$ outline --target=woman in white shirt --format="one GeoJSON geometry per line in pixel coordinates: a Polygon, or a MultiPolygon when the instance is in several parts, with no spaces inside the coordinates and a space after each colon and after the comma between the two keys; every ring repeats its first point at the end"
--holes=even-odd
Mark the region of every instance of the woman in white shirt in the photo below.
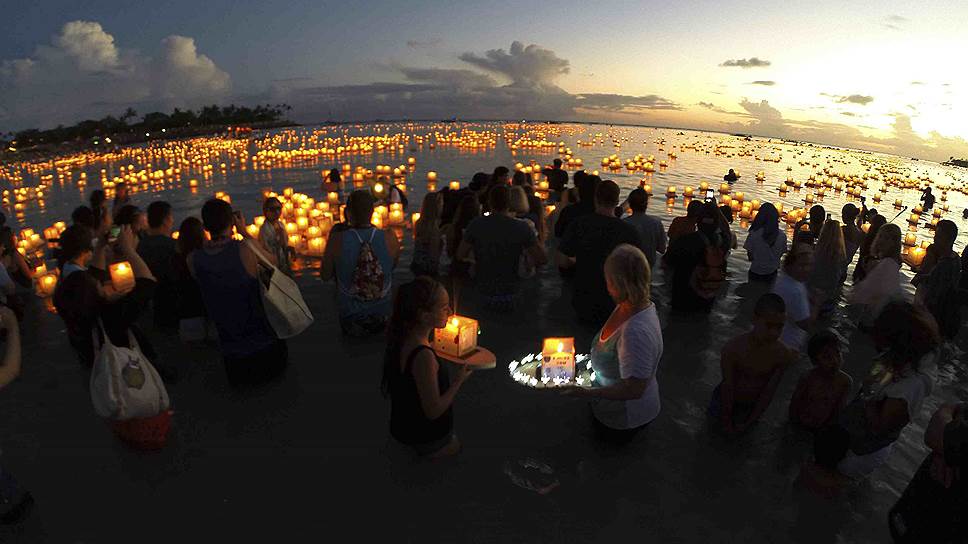
{"type": "Polygon", "coordinates": [[[780,265],[781,258],[786,250],[787,240],[786,234],[779,227],[779,213],[772,203],[762,203],[750,228],[744,246],[751,264],[748,274],[750,281],[772,282],[775,278],[780,265]]]}
{"type": "Polygon", "coordinates": [[[861,328],[870,329],[874,320],[889,301],[901,297],[901,232],[899,226],[892,224],[887,224],[880,228],[871,246],[870,259],[866,267],[867,275],[855,285],[847,302],[857,304],[864,306],[861,328]]]}
{"type": "Polygon", "coordinates": [[[594,387],[590,389],[573,388],[568,390],[568,394],[592,398],[592,408],[597,435],[603,440],[621,444],[631,441],[637,433],[657,417],[660,410],[659,388],[655,375],[663,350],[662,332],[654,304],[650,300],[651,271],[646,258],[639,248],[623,243],[611,252],[604,266],[607,289],[617,306],[595,338],[591,354],[592,367],[595,373],[594,387]]]}
{"type": "Polygon", "coordinates": [[[840,472],[852,478],[865,477],[886,461],[893,449],[893,445],[905,427],[919,415],[923,400],[931,394],[937,369],[936,356],[941,340],[935,321],[925,308],[903,301],[892,301],[886,305],[875,321],[874,335],[877,346],[883,350],[883,355],[876,361],[856,397],[843,412],[840,422],[850,434],[850,445],[848,453],[838,466],[840,472]]]}

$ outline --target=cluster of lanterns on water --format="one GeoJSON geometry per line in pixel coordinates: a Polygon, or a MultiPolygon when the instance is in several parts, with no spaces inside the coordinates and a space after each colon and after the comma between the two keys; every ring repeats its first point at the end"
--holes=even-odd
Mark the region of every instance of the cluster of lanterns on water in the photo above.
{"type": "MultiPolygon", "coordinates": [[[[385,130],[384,135],[354,136],[349,132],[363,127],[326,128],[309,131],[283,130],[248,140],[204,137],[96,152],[87,152],[35,162],[2,165],[0,179],[12,185],[2,193],[3,204],[21,216],[32,201],[43,207],[53,184],[72,185],[82,191],[88,186],[88,168],[103,161],[117,170],[100,169],[99,183],[109,195],[119,183],[125,183],[132,193],[148,189],[161,190],[182,184],[183,173],[192,192],[217,175],[233,170],[303,167],[323,161],[342,163],[339,169],[347,186],[366,188],[383,201],[392,185],[406,194],[408,176],[415,171],[416,158],[403,155],[415,146],[448,147],[470,152],[497,147],[503,138],[512,154],[524,150],[558,154],[567,169],[582,169],[584,164],[562,140],[562,134],[576,135],[585,130],[579,126],[507,123],[498,128],[475,130],[470,125],[412,124],[369,126],[385,130]],[[400,164],[377,164],[371,169],[346,162],[352,155],[366,156],[378,151],[399,154],[400,164]],[[22,185],[29,176],[39,181],[32,187],[22,185]]],[[[775,203],[783,221],[792,227],[807,216],[809,206],[833,192],[857,199],[869,190],[870,182],[881,183],[871,200],[878,204],[889,188],[905,191],[918,191],[927,183],[940,189],[940,205],[925,219],[921,206],[915,206],[907,220],[913,230],[922,222],[932,230],[948,209],[948,191],[968,192],[964,184],[946,186],[934,183],[927,175],[915,176],[896,164],[860,157],[866,173],[845,174],[834,164],[847,162],[797,149],[800,165],[817,169],[802,182],[789,175],[777,185],[780,196],[805,188],[813,190],[803,196],[804,206],[784,210],[783,203],[775,203]]],[[[340,192],[326,191],[319,201],[288,186],[278,193],[266,188],[262,197],[275,196],[283,202],[283,222],[289,241],[300,255],[317,258],[323,254],[331,227],[343,217],[340,192]]],[[[624,159],[617,153],[610,153],[599,162],[604,170],[647,174],[640,184],[651,196],[653,175],[678,157],[675,151],[668,151],[668,159],[657,160],[655,155],[638,154],[624,159]]],[[[739,156],[779,163],[779,148],[765,149],[749,145],[736,147],[712,138],[678,145],[678,150],[725,156],[739,156]]],[[[61,220],[39,233],[24,228],[17,237],[17,251],[43,263],[45,245],[52,245],[66,226],[61,220]]],[[[727,206],[744,221],[754,220],[761,205],[725,183],[718,186],[719,204],[727,206]]],[[[372,220],[379,228],[413,226],[419,219],[419,212],[407,217],[399,203],[376,206],[372,220]]],[[[630,139],[613,132],[578,137],[577,146],[582,148],[611,145],[618,149],[630,139]]],[[[547,197],[548,183],[542,176],[543,166],[533,160],[513,165],[531,178],[539,197],[547,197]]],[[[711,185],[703,180],[696,187],[666,187],[663,192],[672,204],[677,198],[706,198],[711,185]]],[[[56,285],[57,275],[42,264],[34,268],[38,295],[49,296],[56,285]]],[[[913,231],[903,237],[909,262],[919,262],[927,242],[919,242],[913,231]]],[[[439,179],[435,170],[426,173],[427,191],[437,191],[439,179]]],[[[246,229],[256,236],[264,218],[256,217],[246,229]]],[[[758,183],[766,182],[767,174],[761,170],[754,175],[758,183]]],[[[449,189],[460,189],[459,180],[446,182],[449,189]]],[[[665,140],[656,140],[659,152],[664,152],[665,140]]],[[[230,195],[220,191],[216,196],[231,201],[230,195]]],[[[896,210],[904,206],[902,199],[894,200],[896,210]]]]}

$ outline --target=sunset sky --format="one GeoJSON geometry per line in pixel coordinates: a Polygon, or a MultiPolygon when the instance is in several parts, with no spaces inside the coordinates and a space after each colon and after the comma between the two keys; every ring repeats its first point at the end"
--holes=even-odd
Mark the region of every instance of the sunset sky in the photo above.
{"type": "Polygon", "coordinates": [[[385,118],[518,118],[617,122],[705,129],[792,138],[939,160],[968,155],[968,76],[963,63],[968,47],[967,2],[662,2],[494,1],[455,6],[450,2],[188,1],[122,2],[58,0],[28,3],[4,1],[0,43],[0,132],[37,126],[44,127],[122,112],[129,105],[142,112],[212,103],[290,103],[296,122],[385,118]]]}

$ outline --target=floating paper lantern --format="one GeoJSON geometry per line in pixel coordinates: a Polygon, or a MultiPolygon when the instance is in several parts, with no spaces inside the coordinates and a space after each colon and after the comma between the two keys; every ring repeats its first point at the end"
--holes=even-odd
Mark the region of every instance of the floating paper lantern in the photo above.
{"type": "Polygon", "coordinates": [[[327,193],[327,203],[332,204],[338,204],[340,200],[340,197],[338,192],[332,191],[327,193]]]}
{"type": "Polygon", "coordinates": [[[911,247],[916,246],[917,242],[916,235],[912,233],[907,233],[904,238],[903,242],[905,246],[911,247]]]}
{"type": "Polygon", "coordinates": [[[121,292],[134,287],[135,281],[132,268],[129,262],[123,261],[109,265],[109,272],[112,284],[115,290],[121,292]]]}
{"type": "Polygon", "coordinates": [[[433,182],[437,180],[437,173],[434,171],[429,171],[427,174],[427,181],[429,182],[433,182]]]}
{"type": "Polygon", "coordinates": [[[723,194],[729,194],[730,190],[730,187],[728,183],[724,183],[720,185],[720,193],[723,194]]]}
{"type": "Polygon", "coordinates": [[[456,181],[451,181],[449,184],[449,189],[453,191],[456,191],[460,189],[460,182],[455,180],[456,181]]]}
{"type": "Polygon", "coordinates": [[[56,288],[58,278],[56,274],[48,273],[39,277],[36,284],[36,292],[38,296],[45,297],[52,296],[56,288]]]}
{"type": "Polygon", "coordinates": [[[686,187],[684,190],[684,197],[688,198],[692,198],[694,194],[694,189],[691,187],[686,187]]]}
{"type": "Polygon", "coordinates": [[[907,257],[908,262],[911,266],[915,267],[919,267],[923,262],[924,258],[926,254],[926,249],[921,247],[914,247],[908,251],[907,257]]]}
{"type": "Polygon", "coordinates": [[[316,237],[308,239],[307,248],[307,253],[312,256],[322,257],[325,251],[326,243],[326,239],[321,237],[316,237]]]}
{"type": "Polygon", "coordinates": [[[454,315],[449,318],[444,328],[437,328],[434,332],[434,348],[437,352],[454,357],[461,358],[477,349],[478,323],[475,319],[454,315]]]}
{"type": "Polygon", "coordinates": [[[669,198],[675,198],[676,196],[677,190],[675,186],[671,186],[667,188],[666,192],[666,196],[669,198]]]}

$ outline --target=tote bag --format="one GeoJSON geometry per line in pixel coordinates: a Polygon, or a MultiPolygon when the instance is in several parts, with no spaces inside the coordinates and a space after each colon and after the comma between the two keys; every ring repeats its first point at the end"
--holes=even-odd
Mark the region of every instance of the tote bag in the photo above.
{"type": "MultiPolygon", "coordinates": [[[[115,346],[105,332],[103,325],[99,320],[98,327],[103,337],[103,342],[96,355],[90,379],[90,392],[95,411],[99,416],[117,421],[153,417],[168,409],[170,403],[167,391],[155,368],[142,353],[133,335],[128,330],[129,348],[115,346]]],[[[97,329],[93,333],[95,346],[98,346],[97,329]]]]}
{"type": "Polygon", "coordinates": [[[283,339],[296,336],[312,324],[314,318],[303,298],[298,286],[290,277],[283,273],[271,263],[259,248],[248,239],[247,244],[257,257],[261,268],[260,279],[261,294],[267,320],[279,339],[283,339]]]}

